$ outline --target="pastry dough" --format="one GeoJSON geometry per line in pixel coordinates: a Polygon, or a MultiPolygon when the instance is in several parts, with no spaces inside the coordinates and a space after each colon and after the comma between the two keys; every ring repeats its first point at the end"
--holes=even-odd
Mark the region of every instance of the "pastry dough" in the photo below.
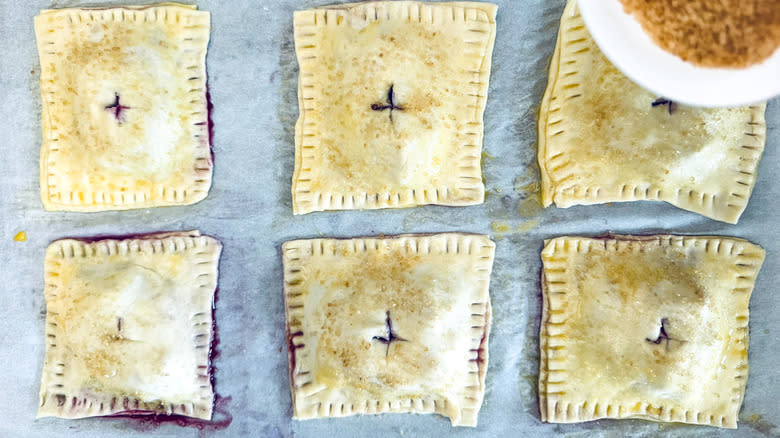
{"type": "Polygon", "coordinates": [[[158,234],[123,240],[108,239],[91,242],[67,239],[54,242],[48,248],[45,261],[46,335],[47,346],[41,381],[39,417],[52,416],[76,418],[124,413],[155,413],[185,415],[207,420],[211,418],[213,394],[210,378],[210,348],[212,336],[212,301],[217,282],[217,269],[221,246],[215,239],[194,232],[158,234]]]}
{"type": "Polygon", "coordinates": [[[670,103],[644,90],[620,73],[601,53],[589,34],[573,0],[571,0],[563,13],[557,44],[550,69],[549,83],[541,105],[539,125],[539,162],[541,170],[543,204],[564,207],[579,204],[593,204],[617,201],[660,200],[720,221],[736,223],[746,206],[755,182],[757,167],[764,148],[766,128],[764,117],[765,104],[734,108],[704,109],[670,103]]]}
{"type": "Polygon", "coordinates": [[[471,205],[483,202],[484,194],[480,162],[483,132],[483,115],[487,94],[495,27],[496,6],[488,3],[425,3],[401,1],[379,2],[341,5],[296,12],[294,16],[295,43],[300,72],[298,93],[300,112],[295,138],[296,156],[292,187],[294,214],[324,210],[394,208],[426,204],[471,205]]]}
{"type": "Polygon", "coordinates": [[[602,418],[638,418],[657,421],[692,423],[734,428],[744,393],[748,371],[748,306],[755,279],[764,260],[764,250],[746,241],[732,238],[660,235],[656,236],[611,236],[604,238],[561,237],[547,241],[542,254],[543,311],[540,338],[541,349],[539,391],[541,417],[543,421],[563,423],[587,421],[602,418]]]}
{"type": "Polygon", "coordinates": [[[284,282],[291,389],[295,419],[304,419],[390,412],[437,413],[449,417],[453,425],[475,426],[483,397],[488,356],[488,339],[491,309],[488,289],[494,251],[494,243],[482,235],[439,234],[435,235],[405,235],[392,238],[324,239],[290,241],[283,245],[284,282]]]}
{"type": "Polygon", "coordinates": [[[191,204],[205,198],[211,184],[212,164],[209,136],[205,60],[210,24],[209,14],[189,6],[169,3],[155,6],[45,10],[34,19],[41,66],[42,118],[43,137],[40,166],[42,200],[46,210],[95,211],[191,204]]]}

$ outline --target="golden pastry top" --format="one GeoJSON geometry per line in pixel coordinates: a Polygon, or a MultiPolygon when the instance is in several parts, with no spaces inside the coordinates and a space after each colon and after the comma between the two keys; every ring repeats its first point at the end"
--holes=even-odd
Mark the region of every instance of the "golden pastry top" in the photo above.
{"type": "Polygon", "coordinates": [[[288,323],[292,342],[291,361],[296,417],[317,416],[320,403],[347,404],[351,405],[395,403],[412,399],[438,400],[440,409],[456,424],[476,423],[476,412],[463,413],[472,405],[463,398],[481,399],[481,380],[484,376],[481,350],[486,348],[489,302],[487,286],[494,244],[484,236],[452,235],[406,236],[388,239],[357,239],[341,241],[326,239],[287,242],[284,247],[288,323]]]}
{"type": "Polygon", "coordinates": [[[340,208],[378,208],[432,203],[459,204],[481,202],[484,191],[479,163],[482,133],[481,128],[495,27],[495,6],[482,3],[461,3],[375,2],[295,12],[296,48],[301,69],[299,92],[301,114],[296,133],[296,171],[293,190],[296,212],[340,208]]]}
{"type": "Polygon", "coordinates": [[[539,162],[542,174],[543,205],[565,206],[646,199],[667,201],[677,206],[715,219],[735,223],[744,209],[755,182],[756,168],[765,144],[764,104],[731,108],[696,108],[678,104],[645,91],[625,76],[602,54],[586,28],[574,1],[570,1],[563,14],[557,44],[551,65],[548,86],[540,108],[539,131],[539,162]]]}
{"type": "Polygon", "coordinates": [[[544,356],[541,379],[543,415],[551,421],[578,421],[606,417],[632,417],[668,421],[696,422],[728,427],[735,424],[742,397],[747,368],[747,335],[748,303],[754,280],[763,261],[764,252],[760,247],[738,239],[710,237],[654,236],[611,236],[604,239],[562,237],[548,241],[542,253],[545,308],[542,349],[544,356]],[[583,403],[590,407],[574,414],[566,409],[583,403]],[[595,404],[603,405],[600,412],[595,404]]]}
{"type": "Polygon", "coordinates": [[[220,251],[220,244],[214,239],[193,232],[155,235],[126,240],[105,240],[89,243],[68,239],[53,242],[46,254],[47,353],[42,378],[40,416],[53,415],[74,418],[135,410],[161,411],[210,419],[212,393],[208,375],[212,296],[216,286],[216,266],[220,251]],[[132,406],[125,405],[124,399],[133,400],[132,406]]]}
{"type": "Polygon", "coordinates": [[[209,14],[189,6],[168,4],[139,8],[74,9],[46,10],[34,19],[42,67],[41,80],[44,138],[41,161],[43,203],[47,208],[91,211],[196,202],[204,197],[210,184],[211,164],[207,119],[205,56],[209,35],[209,14]]]}

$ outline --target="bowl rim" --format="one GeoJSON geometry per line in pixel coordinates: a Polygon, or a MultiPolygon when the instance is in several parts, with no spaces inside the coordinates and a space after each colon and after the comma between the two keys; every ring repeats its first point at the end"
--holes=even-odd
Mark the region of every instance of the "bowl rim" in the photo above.
{"type": "Polygon", "coordinates": [[[577,0],[577,6],[593,39],[607,58],[630,79],[653,93],[687,105],[713,107],[747,105],[767,100],[780,94],[780,48],[763,62],[743,69],[698,67],[658,47],[642,28],[639,22],[623,10],[623,4],[618,0],[577,0]]]}

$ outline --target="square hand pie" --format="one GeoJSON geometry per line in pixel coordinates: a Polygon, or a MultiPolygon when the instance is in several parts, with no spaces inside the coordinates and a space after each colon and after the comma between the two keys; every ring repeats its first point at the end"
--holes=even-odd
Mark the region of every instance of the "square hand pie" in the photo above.
{"type": "Polygon", "coordinates": [[[211,184],[212,164],[209,135],[205,60],[210,28],[210,13],[196,10],[194,6],[167,3],[163,5],[45,10],[34,19],[41,66],[42,118],[43,138],[40,162],[41,196],[46,210],[97,211],[193,204],[205,198],[211,184]]]}
{"type": "Polygon", "coordinates": [[[491,309],[488,290],[495,244],[485,236],[447,233],[432,235],[404,235],[390,238],[320,239],[289,241],[282,246],[290,376],[294,418],[305,419],[389,412],[436,413],[449,417],[453,425],[475,426],[484,395],[491,309]]]}
{"type": "Polygon", "coordinates": [[[573,0],[563,12],[557,44],[551,64],[548,86],[540,108],[538,157],[542,176],[542,196],[545,207],[553,203],[560,207],[621,201],[658,200],[723,222],[736,223],[746,206],[755,182],[757,167],[764,149],[766,128],[764,117],[765,104],[733,108],[704,109],[684,106],[647,92],[619,72],[600,51],[589,34],[573,0]]]}
{"type": "Polygon", "coordinates": [[[294,214],[326,210],[396,208],[427,204],[459,206],[483,203],[484,195],[480,160],[483,134],[483,114],[487,95],[495,28],[496,5],[475,2],[425,3],[402,1],[380,1],[333,6],[294,13],[295,46],[300,70],[298,93],[300,112],[295,135],[295,167],[292,186],[294,214]]]}
{"type": "Polygon", "coordinates": [[[764,250],[746,241],[732,238],[659,235],[655,236],[611,236],[604,238],[559,237],[548,241],[542,253],[543,309],[540,338],[539,401],[542,421],[561,423],[581,422],[603,418],[636,418],[656,421],[689,423],[735,428],[748,374],[748,304],[755,280],[764,259],[764,250]]]}
{"type": "Polygon", "coordinates": [[[56,241],[49,246],[45,259],[46,337],[47,346],[41,381],[39,417],[53,416],[73,418],[119,414],[177,414],[209,420],[212,414],[213,392],[210,380],[210,350],[212,335],[212,308],[221,245],[216,239],[195,232],[163,233],[122,240],[106,239],[89,243],[70,239],[56,241]]]}

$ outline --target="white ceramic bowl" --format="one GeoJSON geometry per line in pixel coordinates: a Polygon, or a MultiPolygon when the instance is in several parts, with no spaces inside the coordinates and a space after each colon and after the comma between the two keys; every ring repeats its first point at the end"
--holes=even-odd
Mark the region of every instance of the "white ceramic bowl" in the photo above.
{"type": "Polygon", "coordinates": [[[625,12],[620,0],[578,0],[579,9],[589,31],[604,54],[628,77],[651,92],[675,101],[691,105],[715,107],[720,106],[733,106],[754,103],[780,95],[780,50],[776,50],[774,54],[762,63],[744,69],[702,68],[686,62],[657,46],[643,30],[639,22],[625,12]]]}

